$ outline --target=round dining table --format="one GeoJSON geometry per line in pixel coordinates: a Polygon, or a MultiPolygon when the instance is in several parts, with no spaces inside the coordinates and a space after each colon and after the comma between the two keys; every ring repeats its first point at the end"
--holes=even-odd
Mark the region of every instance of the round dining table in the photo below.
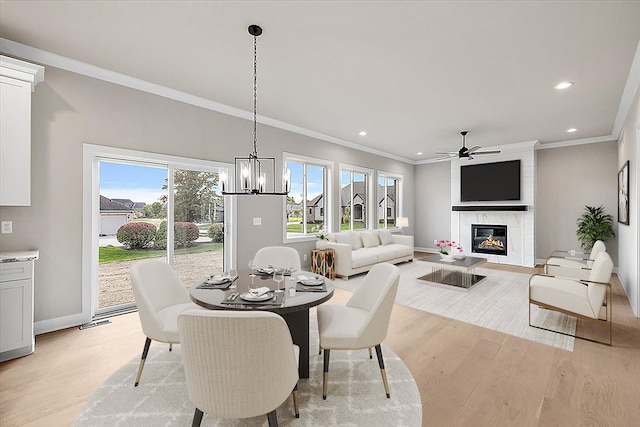
{"type": "Polygon", "coordinates": [[[215,310],[253,310],[270,311],[278,314],[283,317],[289,328],[293,343],[300,347],[299,378],[309,378],[309,312],[311,308],[325,302],[333,296],[335,288],[334,281],[310,272],[301,271],[289,276],[285,276],[285,280],[280,284],[283,296],[282,303],[278,298],[278,304],[274,305],[271,300],[265,303],[243,301],[239,296],[251,289],[267,287],[274,292],[278,289],[278,283],[274,281],[272,276],[258,274],[251,276],[251,270],[241,270],[232,285],[226,289],[219,289],[192,285],[189,290],[190,298],[198,305],[205,308],[215,310]],[[296,283],[300,275],[323,278],[326,290],[318,291],[324,288],[306,287],[296,283]],[[289,290],[296,287],[299,289],[292,296],[289,290]]]}

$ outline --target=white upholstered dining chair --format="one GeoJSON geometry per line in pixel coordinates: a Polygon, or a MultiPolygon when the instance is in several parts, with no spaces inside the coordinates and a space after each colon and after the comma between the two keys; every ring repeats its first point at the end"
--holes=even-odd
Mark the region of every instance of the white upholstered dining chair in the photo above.
{"type": "Polygon", "coordinates": [[[297,389],[299,348],[294,345],[287,325],[281,316],[270,312],[213,310],[209,311],[188,311],[179,316],[178,323],[188,396],[190,400],[196,407],[192,426],[199,426],[205,413],[225,418],[247,418],[267,414],[269,426],[277,426],[276,409],[293,393],[295,416],[299,417],[297,389]]]}
{"type": "Polygon", "coordinates": [[[298,252],[293,248],[285,246],[269,246],[258,249],[254,257],[254,265],[259,268],[271,266],[277,268],[294,268],[300,271],[301,267],[300,256],[298,252]]]}
{"type": "Polygon", "coordinates": [[[134,296],[143,331],[146,336],[144,347],[134,385],[138,386],[149,349],[152,340],[168,343],[171,351],[173,343],[179,343],[179,336],[177,322],[178,317],[183,311],[191,309],[199,309],[199,306],[191,302],[188,292],[173,269],[167,262],[160,260],[146,260],[134,264],[130,270],[130,274],[134,296]]]}
{"type": "Polygon", "coordinates": [[[398,287],[400,275],[400,269],[394,265],[387,263],[381,263],[375,265],[367,274],[363,282],[345,305],[324,305],[318,306],[317,313],[320,343],[320,347],[323,352],[323,400],[327,397],[329,359],[331,350],[351,350],[375,347],[379,366],[386,394],[389,399],[390,395],[382,354],[381,343],[386,337],[391,313],[398,287]]]}
{"type": "Polygon", "coordinates": [[[594,244],[590,253],[586,254],[582,252],[560,251],[554,251],[549,258],[545,261],[544,270],[545,274],[561,277],[573,278],[579,280],[587,280],[589,276],[594,261],[600,252],[606,252],[606,246],[601,240],[597,240],[594,244]]]}
{"type": "MultiPolygon", "coordinates": [[[[612,321],[611,288],[610,280],[613,268],[613,263],[609,255],[605,252],[600,252],[595,259],[591,267],[589,276],[587,280],[583,280],[545,275],[532,275],[529,281],[529,326],[567,335],[565,333],[541,327],[531,323],[531,304],[547,309],[559,312],[592,322],[608,323],[609,340],[606,344],[611,345],[611,327],[612,321]],[[601,310],[604,304],[606,314],[601,319],[601,310]]],[[[588,338],[576,336],[578,338],[596,341],[588,338]]]]}

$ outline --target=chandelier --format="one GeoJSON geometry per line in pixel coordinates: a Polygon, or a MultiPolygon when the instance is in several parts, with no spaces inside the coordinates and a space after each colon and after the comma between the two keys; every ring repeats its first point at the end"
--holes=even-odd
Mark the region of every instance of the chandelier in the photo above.
{"type": "Polygon", "coordinates": [[[283,168],[281,193],[276,191],[276,162],[274,157],[259,157],[257,151],[257,37],[262,34],[262,28],[257,25],[251,25],[247,28],[249,33],[254,39],[253,98],[253,151],[246,157],[235,157],[234,173],[235,177],[235,191],[228,191],[227,177],[225,173],[220,173],[220,178],[223,195],[287,195],[291,187],[291,169],[283,168]]]}

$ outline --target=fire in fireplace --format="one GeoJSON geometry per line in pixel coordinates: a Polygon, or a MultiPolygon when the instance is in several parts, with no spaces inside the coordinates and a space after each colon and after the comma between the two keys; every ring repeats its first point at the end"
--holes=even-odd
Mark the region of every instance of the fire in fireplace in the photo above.
{"type": "Polygon", "coordinates": [[[506,256],[507,254],[507,225],[496,225],[472,224],[471,228],[472,238],[472,252],[506,256]]]}

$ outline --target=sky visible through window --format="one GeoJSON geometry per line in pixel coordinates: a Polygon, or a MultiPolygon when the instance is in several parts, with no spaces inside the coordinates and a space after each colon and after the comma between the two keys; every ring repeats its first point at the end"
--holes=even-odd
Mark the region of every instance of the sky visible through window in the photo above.
{"type": "Polygon", "coordinates": [[[135,202],[143,202],[151,204],[159,200],[160,196],[166,194],[166,190],[161,190],[167,176],[167,169],[165,168],[116,163],[102,161],[100,164],[100,194],[110,199],[129,199],[135,202]]]}

